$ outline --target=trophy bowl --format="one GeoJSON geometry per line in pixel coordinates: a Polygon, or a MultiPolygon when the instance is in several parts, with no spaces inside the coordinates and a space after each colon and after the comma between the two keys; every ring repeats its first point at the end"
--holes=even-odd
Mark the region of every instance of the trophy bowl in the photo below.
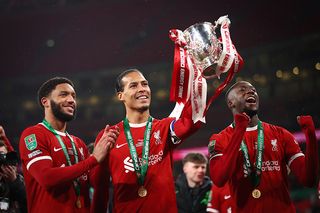
{"type": "Polygon", "coordinates": [[[220,41],[217,38],[215,31],[215,27],[209,22],[204,22],[200,23],[197,23],[187,28],[183,33],[187,44],[187,48],[191,56],[191,57],[195,64],[201,71],[204,78],[211,78],[216,76],[216,70],[217,64],[221,54],[222,49],[220,41]]]}

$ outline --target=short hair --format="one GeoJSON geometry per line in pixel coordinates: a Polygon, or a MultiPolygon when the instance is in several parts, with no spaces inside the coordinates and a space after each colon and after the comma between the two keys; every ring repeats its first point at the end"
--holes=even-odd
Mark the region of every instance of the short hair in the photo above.
{"type": "Polygon", "coordinates": [[[184,166],[185,164],[185,163],[189,162],[201,164],[207,164],[208,162],[207,158],[201,153],[189,153],[183,158],[182,162],[184,166]]]}
{"type": "Polygon", "coordinates": [[[74,84],[73,83],[70,79],[63,77],[55,77],[48,80],[41,85],[38,91],[38,102],[43,109],[43,106],[41,102],[41,99],[44,97],[48,97],[49,94],[55,89],[57,85],[61,84],[66,83],[70,85],[74,88],[74,84]]]}
{"type": "Polygon", "coordinates": [[[128,69],[119,74],[117,78],[116,77],[115,91],[116,93],[121,92],[123,92],[124,86],[122,80],[124,77],[130,73],[134,72],[138,72],[142,74],[143,76],[143,73],[137,69],[133,68],[132,69],[128,69]]]}
{"type": "Polygon", "coordinates": [[[237,82],[230,86],[226,92],[225,97],[226,102],[228,102],[228,96],[230,92],[234,89],[234,87],[241,83],[248,82],[246,83],[251,83],[247,81],[237,81],[237,82]]]}

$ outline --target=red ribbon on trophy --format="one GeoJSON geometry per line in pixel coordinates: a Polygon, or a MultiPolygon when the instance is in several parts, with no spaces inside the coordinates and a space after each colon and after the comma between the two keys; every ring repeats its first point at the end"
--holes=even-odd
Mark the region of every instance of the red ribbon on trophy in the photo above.
{"type": "Polygon", "coordinates": [[[215,26],[208,22],[198,23],[189,27],[183,32],[176,29],[170,30],[169,36],[175,44],[174,61],[170,94],[170,100],[176,102],[176,105],[169,117],[180,117],[182,111],[185,103],[190,99],[192,106],[192,118],[194,122],[200,121],[205,122],[205,116],[209,107],[213,101],[217,98],[232,79],[235,73],[239,71],[243,65],[243,60],[232,43],[229,30],[230,22],[227,16],[222,16],[215,22],[215,26]],[[225,80],[219,85],[214,94],[207,103],[206,101],[207,95],[207,84],[206,79],[210,79],[215,77],[220,78],[220,74],[230,71],[225,80]],[[217,39],[215,33],[215,28],[220,25],[221,38],[217,39]],[[207,75],[207,73],[214,71],[214,74],[207,75]]]}

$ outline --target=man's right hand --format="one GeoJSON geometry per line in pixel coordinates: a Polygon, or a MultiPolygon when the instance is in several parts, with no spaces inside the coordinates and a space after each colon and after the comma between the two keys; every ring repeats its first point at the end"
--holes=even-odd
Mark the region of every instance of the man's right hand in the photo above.
{"type": "Polygon", "coordinates": [[[247,127],[250,121],[250,117],[245,113],[240,113],[242,114],[235,114],[234,118],[235,122],[235,127],[247,127]]]}
{"type": "Polygon", "coordinates": [[[111,127],[108,125],[107,125],[102,136],[95,146],[92,155],[96,158],[99,163],[103,161],[112,148],[113,148],[117,138],[119,135],[119,127],[117,126],[111,127]]]}

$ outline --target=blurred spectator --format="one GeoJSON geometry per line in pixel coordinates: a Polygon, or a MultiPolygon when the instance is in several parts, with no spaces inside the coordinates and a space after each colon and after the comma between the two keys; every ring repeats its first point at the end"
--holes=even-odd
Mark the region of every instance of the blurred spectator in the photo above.
{"type": "Polygon", "coordinates": [[[16,152],[14,152],[11,145],[9,141],[5,136],[5,132],[2,126],[0,126],[0,212],[3,213],[7,212],[14,213],[22,213],[27,212],[26,195],[25,189],[24,180],[22,175],[18,174],[17,170],[18,158],[16,152]],[[10,150],[10,152],[7,151],[10,150]]]}
{"type": "Polygon", "coordinates": [[[195,213],[206,212],[211,187],[212,183],[209,177],[205,176],[207,167],[208,160],[203,154],[199,153],[188,153],[182,161],[183,165],[183,174],[179,175],[175,183],[178,212],[183,213],[189,212],[195,213]]]}

